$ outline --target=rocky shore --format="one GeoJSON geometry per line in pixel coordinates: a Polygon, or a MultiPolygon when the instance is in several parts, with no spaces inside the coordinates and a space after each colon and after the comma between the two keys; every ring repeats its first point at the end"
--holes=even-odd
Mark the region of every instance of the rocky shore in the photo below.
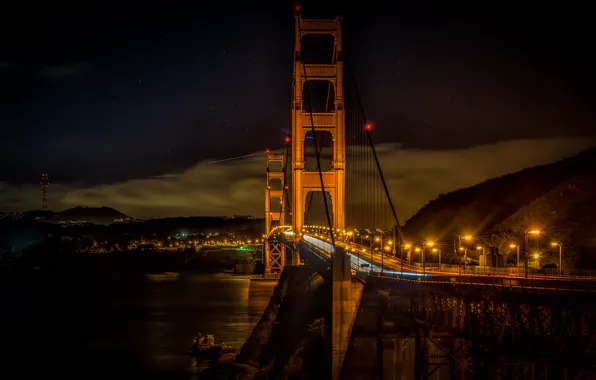
{"type": "Polygon", "coordinates": [[[237,355],[231,358],[222,358],[218,364],[204,370],[198,375],[198,379],[312,379],[329,378],[330,365],[328,332],[330,317],[330,283],[308,266],[285,267],[268,305],[259,322],[237,355]]]}

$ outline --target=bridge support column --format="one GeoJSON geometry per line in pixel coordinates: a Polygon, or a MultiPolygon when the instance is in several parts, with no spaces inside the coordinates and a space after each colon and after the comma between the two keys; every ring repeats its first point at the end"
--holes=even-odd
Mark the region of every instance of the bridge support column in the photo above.
{"type": "Polygon", "coordinates": [[[285,211],[284,193],[286,188],[285,181],[285,154],[273,154],[267,150],[266,155],[266,180],[265,203],[265,230],[266,236],[264,246],[265,246],[264,259],[265,273],[276,272],[281,272],[286,264],[286,247],[280,242],[276,240],[270,240],[272,231],[278,226],[285,224],[285,211]],[[271,171],[271,163],[276,163],[280,165],[281,170],[271,171]],[[272,180],[278,181],[277,185],[278,189],[272,189],[272,180]],[[279,206],[273,209],[274,204],[279,206]]]}
{"type": "Polygon", "coordinates": [[[332,267],[333,272],[332,289],[332,379],[335,380],[339,379],[344,359],[349,346],[351,330],[355,317],[357,311],[352,293],[351,270],[349,258],[343,249],[336,247],[336,251],[333,256],[332,267]]]}
{"type": "Polygon", "coordinates": [[[291,261],[291,265],[294,266],[298,266],[302,264],[301,262],[300,255],[298,248],[298,244],[300,240],[300,236],[294,239],[292,252],[291,261]]]}
{"type": "Polygon", "coordinates": [[[281,272],[285,266],[286,262],[286,247],[282,243],[276,242],[266,242],[265,267],[265,273],[276,272],[281,272]]]}

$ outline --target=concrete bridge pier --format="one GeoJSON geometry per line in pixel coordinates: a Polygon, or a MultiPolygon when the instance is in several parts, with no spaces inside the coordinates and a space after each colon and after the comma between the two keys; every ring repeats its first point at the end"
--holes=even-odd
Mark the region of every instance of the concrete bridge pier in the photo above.
{"type": "Polygon", "coordinates": [[[332,373],[332,380],[337,380],[340,378],[342,366],[350,343],[351,332],[358,309],[359,302],[363,288],[362,284],[356,283],[352,286],[350,259],[343,249],[336,247],[337,252],[333,255],[332,276],[332,373]]]}

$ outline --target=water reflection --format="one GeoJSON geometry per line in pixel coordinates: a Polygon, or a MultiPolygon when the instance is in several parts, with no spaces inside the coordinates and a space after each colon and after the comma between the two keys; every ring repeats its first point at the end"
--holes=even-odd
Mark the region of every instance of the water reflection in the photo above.
{"type": "Polygon", "coordinates": [[[239,349],[257,323],[266,307],[272,292],[273,284],[264,282],[253,282],[247,277],[224,276],[197,274],[181,276],[178,282],[162,282],[157,286],[151,286],[146,295],[146,304],[151,305],[152,313],[147,314],[143,323],[144,335],[146,340],[144,357],[149,360],[148,364],[159,370],[169,370],[178,369],[189,365],[189,357],[183,354],[191,348],[191,340],[198,332],[214,334],[217,341],[223,340],[237,349],[239,349]]]}
{"type": "Polygon", "coordinates": [[[252,281],[247,277],[223,276],[195,273],[182,273],[175,276],[139,276],[132,278],[110,278],[101,283],[91,281],[72,283],[62,281],[58,284],[44,283],[42,287],[20,289],[21,294],[17,297],[4,298],[0,323],[10,323],[10,329],[3,328],[5,344],[0,357],[0,373],[9,373],[18,368],[26,368],[28,361],[26,353],[30,348],[30,342],[43,341],[45,347],[52,347],[36,363],[47,374],[81,371],[129,371],[133,373],[180,373],[190,370],[191,359],[188,355],[194,337],[198,332],[214,334],[217,341],[224,340],[238,350],[259,320],[268,303],[275,284],[270,282],[252,281]]]}

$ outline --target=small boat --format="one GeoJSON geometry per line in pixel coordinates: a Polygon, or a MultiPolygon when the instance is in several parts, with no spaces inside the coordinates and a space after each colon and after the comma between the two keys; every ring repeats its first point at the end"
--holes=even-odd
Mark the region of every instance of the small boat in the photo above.
{"type": "Polygon", "coordinates": [[[200,332],[193,340],[193,347],[191,352],[191,356],[196,359],[211,361],[218,361],[222,355],[234,353],[236,352],[234,348],[223,341],[219,344],[215,344],[215,340],[214,335],[208,334],[204,336],[200,332]]]}

